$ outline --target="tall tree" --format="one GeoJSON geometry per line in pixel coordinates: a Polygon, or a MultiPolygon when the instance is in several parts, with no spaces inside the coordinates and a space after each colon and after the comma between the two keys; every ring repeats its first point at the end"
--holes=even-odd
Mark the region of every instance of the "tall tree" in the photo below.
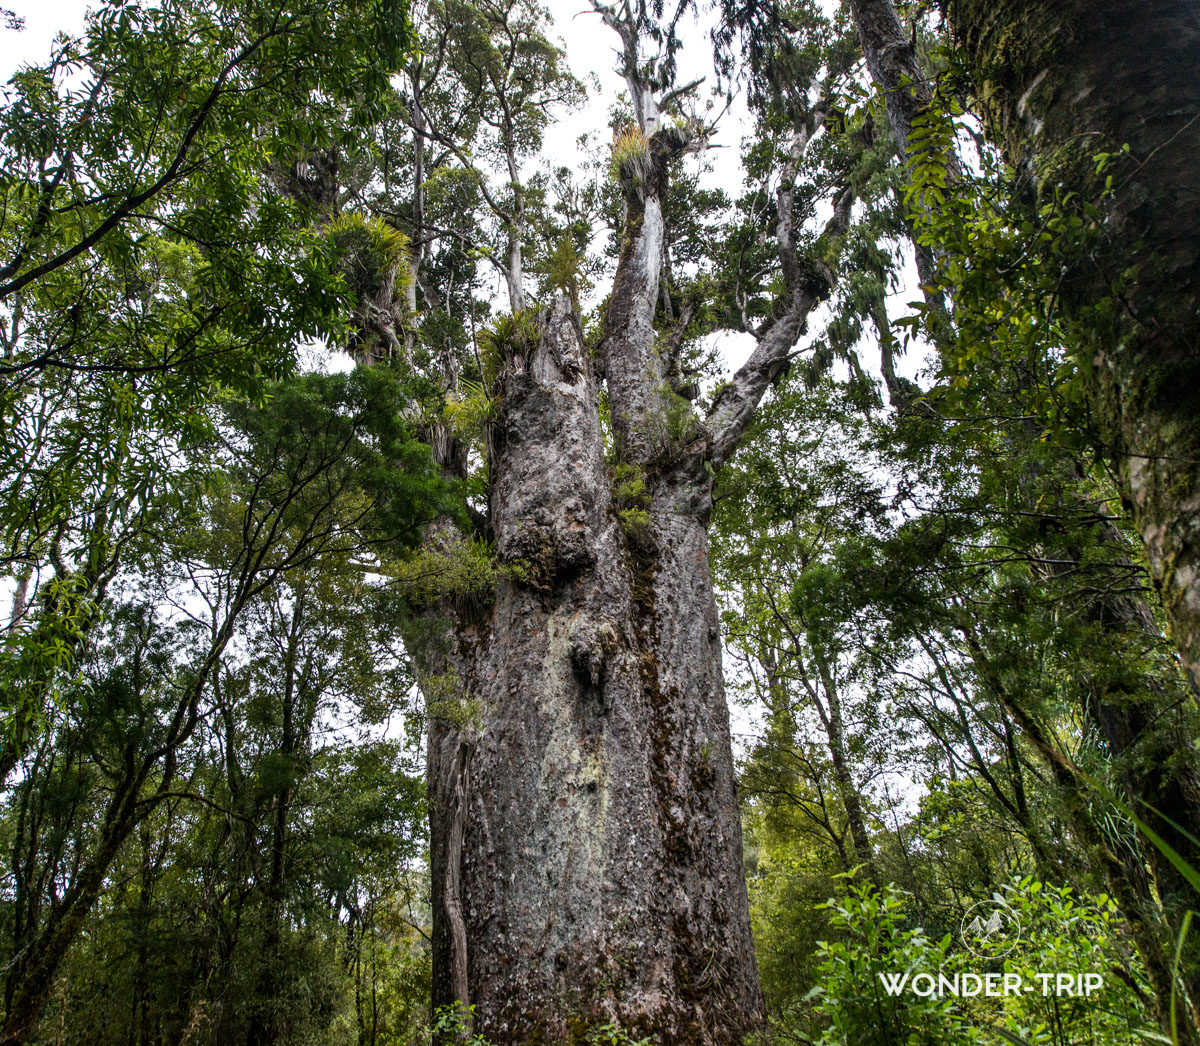
{"type": "MultiPolygon", "coordinates": [[[[429,776],[434,918],[434,1002],[474,1006],[477,1031],[499,1044],[558,1039],[606,1022],[662,1043],[735,1043],[762,1026],[762,1007],[749,927],[716,609],[706,541],[714,478],[735,450],[763,395],[785,367],[810,311],[835,283],[825,257],[848,218],[851,194],[835,184],[810,193],[836,198],[827,238],[810,247],[794,197],[803,153],[822,123],[824,102],[803,111],[782,139],[773,206],[778,283],[762,279],[754,351],[702,416],[684,395],[681,352],[696,330],[670,270],[672,172],[686,153],[704,148],[710,130],[682,107],[696,84],[674,84],[675,27],[654,22],[649,4],[593,5],[616,39],[632,117],[614,138],[611,168],[622,209],[619,253],[596,344],[590,350],[568,298],[557,297],[540,313],[503,317],[484,341],[484,370],[495,374],[487,430],[487,525],[501,568],[493,587],[441,603],[447,629],[421,651],[427,695],[457,694],[454,704],[431,700],[429,776]]],[[[464,545],[443,530],[446,555],[464,545]]]]}
{"type": "Polygon", "coordinates": [[[261,394],[263,381],[294,367],[298,339],[333,334],[342,328],[346,294],[324,251],[312,249],[312,200],[278,192],[267,170],[274,167],[301,178],[294,164],[316,147],[359,143],[382,112],[389,76],[410,44],[405,3],[383,0],[353,12],[338,4],[168,0],[160,5],[112,4],[91,14],[78,38],[60,38],[48,62],[23,67],[12,79],[0,117],[0,406],[9,422],[0,435],[0,464],[8,480],[0,497],[0,562],[23,580],[0,660],[6,695],[0,713],[0,778],[36,734],[57,679],[68,671],[104,600],[108,583],[152,518],[171,497],[173,448],[204,434],[211,404],[228,392],[261,394]]]}

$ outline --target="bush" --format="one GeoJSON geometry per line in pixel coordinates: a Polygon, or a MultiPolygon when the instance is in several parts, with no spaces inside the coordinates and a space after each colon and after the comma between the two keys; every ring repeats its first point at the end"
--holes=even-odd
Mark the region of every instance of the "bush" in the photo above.
{"type": "Polygon", "coordinates": [[[907,925],[908,898],[901,890],[850,881],[842,897],[830,901],[831,925],[845,932],[843,940],[821,943],[816,1008],[826,1023],[821,1046],[914,1046],[970,1043],[985,1046],[1092,1044],[1110,1046],[1157,1041],[1148,1007],[1150,990],[1112,900],[1105,895],[1091,897],[1026,878],[1012,883],[996,897],[1020,927],[1019,935],[1010,933],[1011,949],[990,958],[973,955],[953,933],[932,941],[920,927],[907,925]],[[922,995],[912,990],[912,978],[924,973],[951,983],[965,974],[995,974],[998,988],[1006,975],[1020,978],[1021,990],[1006,994],[936,992],[922,995]],[[1077,989],[1084,974],[1097,975],[1101,986],[1090,994],[1059,994],[1055,975],[1070,974],[1077,989]],[[907,974],[905,987],[893,993],[884,981],[907,974]]]}

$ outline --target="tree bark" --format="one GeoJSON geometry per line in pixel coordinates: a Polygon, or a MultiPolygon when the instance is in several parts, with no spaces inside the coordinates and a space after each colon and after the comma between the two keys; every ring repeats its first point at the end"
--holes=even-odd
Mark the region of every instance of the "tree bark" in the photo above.
{"type": "Polygon", "coordinates": [[[1080,320],[1131,269],[1133,278],[1118,296],[1112,321],[1087,320],[1095,348],[1094,358],[1083,363],[1095,434],[1118,476],[1121,493],[1144,542],[1155,583],[1161,591],[1174,640],[1195,685],[1200,686],[1200,350],[1200,78],[1200,9],[1185,0],[1150,0],[1144,3],[1071,0],[947,0],[946,9],[971,71],[988,130],[1018,172],[1028,176],[1042,197],[1049,198],[1061,188],[1100,203],[1105,241],[1064,273],[1064,304],[1068,315],[1080,320]],[[1094,158],[1100,152],[1118,153],[1127,143],[1131,155],[1099,173],[1094,158]],[[1114,177],[1111,195],[1101,200],[1106,175],[1114,177]]]}
{"type": "Polygon", "coordinates": [[[737,1043],[762,1024],[762,1006],[751,942],[716,611],[705,541],[711,493],[703,437],[652,475],[651,529],[637,540],[624,533],[614,505],[601,435],[597,382],[569,304],[556,300],[537,346],[504,360],[491,506],[497,553],[502,561],[520,565],[523,580],[502,580],[490,606],[460,609],[439,668],[458,677],[465,700],[463,715],[431,724],[430,803],[433,840],[435,1006],[458,999],[476,1006],[476,1029],[495,1043],[562,1042],[609,1021],[661,1043],[737,1043]]]}
{"type": "MultiPolygon", "coordinates": [[[[692,126],[661,126],[654,75],[638,57],[638,26],[632,15],[593,0],[594,9],[622,37],[625,74],[637,121],[617,165],[625,212],[621,249],[598,347],[588,353],[569,300],[559,297],[543,315],[535,343],[502,345],[489,459],[489,526],[505,575],[491,597],[447,605],[444,639],[420,644],[425,693],[459,694],[456,708],[430,718],[428,791],[432,840],[434,1006],[458,1002],[474,1008],[474,1030],[498,1045],[581,1042],[588,1030],[608,1023],[664,1046],[731,1046],[764,1029],[765,1016],[753,951],[721,657],[721,640],[707,545],[714,477],[733,453],[767,388],[785,365],[811,309],[833,288],[833,272],[797,252],[791,194],[800,155],[820,117],[798,134],[780,183],[777,237],[786,291],[756,336],[759,344],[702,421],[671,386],[663,340],[666,243],[663,211],[670,161],[694,145],[692,126]],[[601,380],[611,409],[611,466],[601,419],[601,380]]],[[[848,221],[851,195],[842,192],[829,227],[836,234],[848,221]]]]}
{"type": "Polygon", "coordinates": [[[849,0],[849,5],[859,36],[868,70],[875,85],[883,91],[888,120],[894,138],[902,154],[907,157],[914,119],[929,105],[932,95],[928,81],[918,63],[915,51],[891,0],[849,0]]]}

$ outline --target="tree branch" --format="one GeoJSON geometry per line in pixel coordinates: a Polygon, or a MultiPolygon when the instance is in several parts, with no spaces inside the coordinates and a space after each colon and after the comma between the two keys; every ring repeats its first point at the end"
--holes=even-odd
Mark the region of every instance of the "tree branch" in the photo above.
{"type": "MultiPolygon", "coordinates": [[[[795,248],[792,195],[795,162],[798,158],[795,149],[778,192],[779,218],[777,229],[780,263],[785,279],[785,312],[760,332],[757,346],[726,388],[717,398],[705,422],[713,433],[712,467],[718,470],[735,450],[768,386],[776,379],[788,361],[791,351],[805,329],[807,318],[812,309],[829,295],[836,283],[836,276],[830,268],[818,260],[801,257],[795,248]]],[[[848,187],[841,190],[835,202],[833,215],[823,231],[826,236],[842,236],[848,227],[853,194],[848,187]]]]}

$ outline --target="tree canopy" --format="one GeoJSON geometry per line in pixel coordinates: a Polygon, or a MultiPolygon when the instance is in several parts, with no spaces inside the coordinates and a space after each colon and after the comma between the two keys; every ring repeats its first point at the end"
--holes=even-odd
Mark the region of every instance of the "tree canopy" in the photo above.
{"type": "Polygon", "coordinates": [[[104,4],[11,77],[0,110],[0,559],[8,608],[0,625],[0,963],[3,1043],[609,1043],[1034,1044],[1200,1042],[1200,709],[1196,679],[1195,164],[1195,15],[1169,5],[1065,4],[588,1],[569,13],[524,0],[150,1],[104,4]],[[917,992],[918,975],[1019,977],[1016,994],[917,992]],[[583,41],[613,64],[619,87],[605,95],[583,41]],[[1021,928],[1000,952],[981,940],[1005,924],[1021,928]]]}

